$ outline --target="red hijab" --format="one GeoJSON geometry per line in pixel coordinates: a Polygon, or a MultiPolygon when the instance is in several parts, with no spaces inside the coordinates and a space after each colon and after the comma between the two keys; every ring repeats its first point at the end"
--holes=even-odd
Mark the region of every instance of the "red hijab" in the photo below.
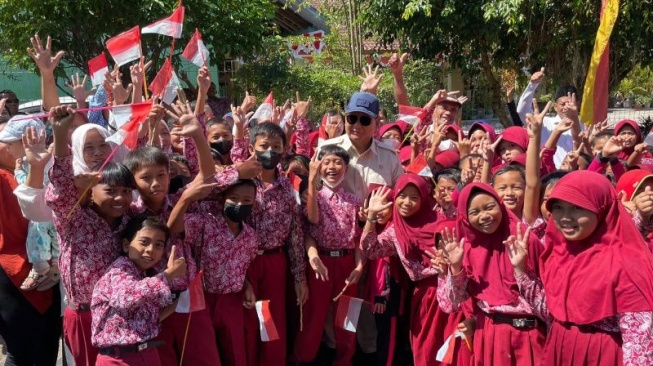
{"type": "MultiPolygon", "coordinates": [[[[492,187],[483,183],[473,183],[467,185],[461,192],[458,201],[458,223],[457,228],[458,238],[465,238],[463,265],[469,277],[468,288],[470,295],[486,302],[491,306],[513,304],[519,295],[519,289],[514,276],[514,269],[511,263],[503,241],[511,235],[517,235],[517,225],[522,223],[513,213],[506,209],[492,187]],[[491,196],[498,202],[502,215],[502,220],[498,229],[493,234],[485,234],[472,227],[468,215],[468,206],[473,196],[478,193],[483,193],[491,196]]],[[[529,235],[529,254],[528,267],[537,273],[537,259],[542,250],[542,245],[534,235],[529,235]]],[[[527,229],[522,226],[522,233],[527,229]]]]}
{"type": "Polygon", "coordinates": [[[446,151],[437,153],[435,159],[435,163],[440,165],[443,169],[452,168],[457,168],[460,160],[460,155],[458,150],[448,150],[446,151]]]}
{"type": "Polygon", "coordinates": [[[484,131],[489,134],[490,139],[492,143],[496,140],[496,134],[494,129],[491,125],[484,121],[480,120],[473,123],[470,127],[468,134],[468,138],[471,138],[471,136],[475,130],[480,129],[484,131]]]}
{"type": "Polygon", "coordinates": [[[430,186],[424,178],[412,173],[405,173],[397,181],[393,189],[395,194],[395,200],[408,185],[414,185],[418,190],[421,200],[421,205],[418,212],[409,217],[402,217],[398,211],[396,205],[393,206],[393,220],[398,245],[406,258],[412,261],[421,262],[426,265],[430,266],[430,257],[423,253],[427,250],[432,251],[435,245],[434,234],[435,236],[435,226],[437,219],[437,214],[431,209],[434,205],[434,201],[430,192],[430,186]]]}
{"type": "Polygon", "coordinates": [[[653,174],[647,170],[639,169],[634,169],[628,171],[622,175],[619,179],[617,183],[616,188],[617,193],[624,191],[625,197],[628,201],[632,201],[634,197],[635,192],[639,190],[640,187],[644,182],[647,178],[649,179],[653,178],[653,174]]]}
{"type": "Polygon", "coordinates": [[[545,289],[548,308],[555,319],[561,322],[570,322],[578,324],[589,324],[620,313],[653,311],[653,258],[639,231],[629,215],[619,201],[616,194],[609,181],[599,174],[588,171],[574,171],[564,176],[555,186],[546,203],[547,209],[551,211],[554,200],[562,200],[593,212],[597,215],[599,225],[589,237],[580,241],[568,242],[557,229],[551,216],[545,235],[546,249],[541,257],[542,279],[545,289]]]}
{"type": "MultiPolygon", "coordinates": [[[[622,129],[626,126],[631,127],[634,131],[637,137],[636,144],[642,143],[641,128],[636,121],[628,119],[626,119],[619,122],[615,125],[614,131],[614,135],[617,136],[622,129]]],[[[629,148],[625,148],[619,153],[618,158],[621,160],[627,160],[634,151],[634,146],[629,148]]]]}
{"type": "MultiPolygon", "coordinates": [[[[522,148],[525,153],[527,149],[529,142],[529,137],[527,132],[524,127],[517,126],[513,126],[507,128],[501,133],[502,141],[507,141],[512,143],[522,148]]],[[[498,145],[497,148],[498,151],[498,145]]]]}

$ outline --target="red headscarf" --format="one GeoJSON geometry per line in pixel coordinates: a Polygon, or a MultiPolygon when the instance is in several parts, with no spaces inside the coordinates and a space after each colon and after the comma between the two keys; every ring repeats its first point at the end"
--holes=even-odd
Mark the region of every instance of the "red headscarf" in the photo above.
{"type": "Polygon", "coordinates": [[[435,163],[439,164],[443,169],[450,168],[457,168],[460,160],[460,155],[458,150],[448,150],[446,151],[437,153],[435,159],[435,163]]]}
{"type": "Polygon", "coordinates": [[[541,258],[542,278],[546,294],[548,308],[555,319],[561,322],[570,322],[578,324],[589,324],[620,313],[653,311],[653,258],[636,226],[617,198],[616,193],[607,179],[601,175],[591,171],[574,171],[564,176],[555,186],[547,201],[547,209],[551,211],[553,202],[562,200],[595,213],[599,224],[593,233],[587,238],[580,241],[568,242],[557,229],[551,216],[545,235],[546,249],[541,258]]]}
{"type": "Polygon", "coordinates": [[[435,244],[434,238],[437,215],[432,209],[434,205],[434,201],[430,192],[430,187],[425,179],[415,174],[410,173],[406,173],[399,178],[394,186],[395,198],[409,185],[414,185],[418,190],[421,200],[421,205],[418,212],[409,217],[402,217],[398,211],[396,205],[393,206],[393,221],[398,244],[399,247],[407,259],[414,261],[421,262],[426,265],[430,265],[430,257],[424,254],[425,250],[432,251],[435,244]]]}
{"type": "Polygon", "coordinates": [[[404,165],[408,165],[410,162],[412,155],[412,147],[410,146],[403,146],[399,151],[398,156],[401,164],[404,165]]]}
{"type": "Polygon", "coordinates": [[[634,197],[634,193],[639,189],[642,183],[644,183],[645,179],[649,179],[653,178],[653,174],[647,170],[639,169],[634,169],[628,171],[622,175],[619,179],[617,183],[616,188],[617,193],[623,192],[625,193],[625,197],[628,201],[632,201],[634,197]]]}
{"type": "MultiPolygon", "coordinates": [[[[518,126],[507,127],[501,134],[502,138],[502,141],[507,141],[512,143],[522,148],[526,152],[529,142],[529,137],[527,132],[525,128],[518,126]]],[[[498,145],[497,148],[498,151],[498,145]]]]}
{"type": "Polygon", "coordinates": [[[475,121],[470,127],[468,134],[468,138],[471,138],[471,136],[475,130],[480,129],[484,131],[489,134],[490,139],[492,143],[496,140],[496,134],[494,128],[489,124],[484,121],[475,121]]]}
{"type": "MultiPolygon", "coordinates": [[[[469,277],[468,290],[472,296],[486,302],[491,306],[513,304],[520,294],[514,275],[514,270],[503,242],[511,235],[517,235],[517,225],[522,223],[513,213],[506,209],[492,187],[483,183],[473,183],[467,185],[461,192],[458,201],[458,238],[465,238],[463,265],[469,277]],[[472,227],[468,215],[468,206],[475,193],[482,193],[492,196],[499,204],[502,215],[502,220],[498,229],[493,234],[485,234],[472,227]]],[[[528,267],[537,273],[537,259],[542,250],[542,245],[534,235],[529,235],[529,252],[528,267]]],[[[522,225],[522,233],[527,229],[522,225]]]]}
{"type": "MultiPolygon", "coordinates": [[[[642,142],[641,130],[640,127],[636,121],[628,119],[626,119],[617,123],[614,129],[614,135],[617,136],[622,129],[626,126],[631,127],[634,131],[636,135],[637,140],[636,141],[636,145],[642,142]]],[[[621,160],[627,160],[634,151],[634,146],[629,148],[625,148],[619,153],[618,158],[621,160]]]]}

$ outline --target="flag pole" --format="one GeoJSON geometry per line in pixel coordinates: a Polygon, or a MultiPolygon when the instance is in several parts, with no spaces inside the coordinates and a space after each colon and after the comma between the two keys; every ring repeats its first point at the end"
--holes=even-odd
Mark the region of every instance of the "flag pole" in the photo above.
{"type": "Polygon", "coordinates": [[[147,81],[145,70],[145,65],[144,56],[142,48],[142,43],[140,39],[139,40],[139,44],[141,56],[139,63],[142,61],[143,62],[142,69],[143,84],[144,92],[146,99],[146,101],[150,99],[148,90],[147,81]]]}
{"type": "Polygon", "coordinates": [[[187,344],[187,340],[192,312],[189,312],[188,320],[187,323],[186,327],[183,341],[182,350],[180,358],[180,362],[179,365],[182,366],[183,364],[183,360],[185,352],[186,344],[187,344]]]}

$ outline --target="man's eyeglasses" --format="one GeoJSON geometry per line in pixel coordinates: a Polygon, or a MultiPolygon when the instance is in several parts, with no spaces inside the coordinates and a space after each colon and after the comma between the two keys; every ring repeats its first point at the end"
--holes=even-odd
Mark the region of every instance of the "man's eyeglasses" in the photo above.
{"type": "Polygon", "coordinates": [[[347,115],[347,122],[352,125],[357,123],[359,121],[362,126],[368,126],[372,123],[372,119],[368,116],[364,115],[365,116],[353,115],[347,115]]]}

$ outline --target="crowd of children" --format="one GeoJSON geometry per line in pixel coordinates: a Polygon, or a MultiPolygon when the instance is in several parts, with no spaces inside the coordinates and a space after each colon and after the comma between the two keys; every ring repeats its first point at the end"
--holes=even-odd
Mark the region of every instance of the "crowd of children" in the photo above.
{"type": "MultiPolygon", "coordinates": [[[[206,66],[199,69],[193,104],[180,101],[165,106],[153,95],[149,114],[136,133],[137,145],[130,150],[111,139],[115,113],[90,114],[58,103],[52,74],[59,58],[36,37],[30,52],[41,72],[48,119],[26,116],[0,105],[11,117],[0,132],[0,332],[7,344],[10,365],[55,365],[57,338],[62,335],[73,365],[409,365],[653,365],[653,163],[637,122],[621,120],[611,132],[602,121],[580,121],[574,87],[562,87],[555,96],[555,117],[550,114],[551,102],[540,112],[538,102],[519,106],[514,125],[498,133],[483,120],[464,131],[458,123],[460,108],[465,101],[454,92],[438,91],[413,124],[401,120],[379,126],[378,75],[370,72],[342,112],[327,111],[318,127],[307,120],[311,99],[298,99],[285,110],[247,116],[257,103],[251,94],[227,115],[215,115],[206,101],[212,78],[206,66]],[[59,281],[64,308],[59,306],[59,281]]],[[[100,88],[107,106],[128,102],[116,68],[100,88]]],[[[401,72],[405,58],[394,55],[390,61],[397,101],[407,100],[401,72]]],[[[132,67],[132,102],[141,102],[142,71],[143,59],[132,67]]],[[[542,71],[533,75],[531,93],[544,76],[542,71]]]]}

